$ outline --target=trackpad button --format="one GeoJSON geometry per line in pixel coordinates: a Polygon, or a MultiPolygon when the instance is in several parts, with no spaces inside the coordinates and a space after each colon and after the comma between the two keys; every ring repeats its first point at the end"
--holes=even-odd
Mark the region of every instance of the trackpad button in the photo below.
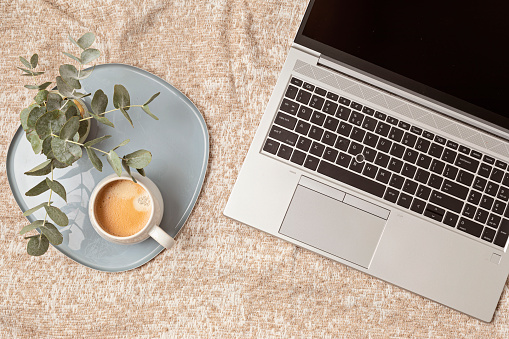
{"type": "Polygon", "coordinates": [[[366,268],[368,268],[385,226],[386,220],[321,193],[303,186],[298,185],[281,227],[279,233],[366,268]]]}

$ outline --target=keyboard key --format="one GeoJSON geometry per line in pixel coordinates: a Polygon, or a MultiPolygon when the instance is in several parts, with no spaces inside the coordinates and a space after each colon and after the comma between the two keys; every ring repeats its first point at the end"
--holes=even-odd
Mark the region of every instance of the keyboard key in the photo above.
{"type": "Polygon", "coordinates": [[[267,139],[264,146],[263,150],[267,152],[275,155],[276,154],[280,144],[279,142],[269,139],[267,139]]]}
{"type": "Polygon", "coordinates": [[[460,230],[476,237],[480,237],[484,227],[481,225],[475,222],[462,217],[461,217],[457,228],[460,230]]]}
{"type": "Polygon", "coordinates": [[[432,162],[430,169],[433,172],[437,174],[442,174],[443,170],[445,167],[445,163],[442,162],[442,161],[434,159],[432,162]]]}
{"type": "Polygon", "coordinates": [[[488,219],[489,213],[488,211],[482,209],[478,209],[476,213],[474,218],[475,220],[476,221],[482,224],[486,223],[487,219],[488,219]]]}
{"type": "Polygon", "coordinates": [[[325,96],[327,92],[327,91],[321,88],[317,87],[316,87],[314,91],[316,93],[321,96],[325,96]]]}
{"type": "Polygon", "coordinates": [[[431,163],[432,159],[432,158],[422,153],[418,155],[417,166],[421,167],[425,169],[428,169],[431,163]]]}
{"type": "Polygon", "coordinates": [[[299,165],[301,165],[303,164],[306,157],[306,155],[305,153],[295,149],[291,157],[290,161],[299,165]]]}
{"type": "Polygon", "coordinates": [[[337,117],[343,120],[347,121],[351,112],[351,109],[348,108],[340,105],[337,110],[336,113],[336,117],[337,117]]]}
{"type": "Polygon", "coordinates": [[[339,152],[336,150],[329,147],[327,147],[324,153],[323,158],[331,162],[335,162],[338,154],[339,152]]]}
{"type": "Polygon", "coordinates": [[[363,174],[373,179],[376,177],[376,172],[377,174],[378,167],[372,164],[368,163],[367,162],[364,168],[363,173],[363,174]]]}
{"type": "Polygon", "coordinates": [[[362,112],[366,114],[371,115],[371,116],[374,115],[374,111],[375,113],[374,109],[370,108],[365,106],[364,108],[363,106],[362,112]]]}
{"type": "Polygon", "coordinates": [[[278,126],[273,125],[269,134],[271,138],[284,143],[288,144],[292,146],[295,146],[298,138],[298,135],[294,133],[284,129],[278,126]]]}
{"type": "Polygon", "coordinates": [[[495,159],[489,156],[485,155],[484,154],[483,161],[489,164],[494,165],[495,163],[495,159]]]}
{"type": "Polygon", "coordinates": [[[336,141],[335,148],[336,148],[342,151],[347,151],[350,143],[350,140],[341,136],[339,136],[336,141]]]}
{"type": "Polygon", "coordinates": [[[381,120],[384,120],[385,122],[386,116],[387,118],[386,114],[382,113],[383,112],[376,111],[374,115],[377,118],[381,120]]]}
{"type": "Polygon", "coordinates": [[[507,219],[503,219],[500,225],[500,227],[495,238],[494,243],[496,245],[501,247],[505,247],[509,234],[509,222],[507,219]]]}
{"type": "Polygon", "coordinates": [[[340,97],[338,101],[342,104],[346,106],[349,106],[351,101],[349,99],[342,97],[340,97]]]}
{"type": "Polygon", "coordinates": [[[495,228],[495,229],[498,228],[499,224],[500,224],[501,218],[500,216],[494,214],[490,214],[490,215],[487,222],[488,226],[495,228]]]}
{"type": "Polygon", "coordinates": [[[440,177],[435,174],[431,174],[431,176],[428,182],[428,185],[434,188],[439,189],[440,189],[441,186],[443,181],[443,178],[440,177]]]}
{"type": "Polygon", "coordinates": [[[388,165],[390,158],[388,155],[378,152],[375,161],[375,163],[383,168],[384,168],[388,165]]]}
{"type": "Polygon", "coordinates": [[[443,221],[444,223],[445,224],[452,227],[456,227],[456,226],[459,216],[451,212],[446,212],[446,214],[443,221]]]}
{"type": "Polygon", "coordinates": [[[324,132],[324,130],[318,127],[316,127],[312,126],[308,135],[309,137],[318,141],[322,139],[321,138],[324,132]]]}
{"type": "Polygon", "coordinates": [[[428,154],[429,154],[434,157],[439,158],[440,158],[444,149],[444,147],[439,145],[440,144],[432,143],[429,149],[428,154]]]}
{"type": "Polygon", "coordinates": [[[334,146],[334,145],[336,141],[337,135],[328,131],[325,131],[322,138],[322,142],[330,146],[334,146]]]}
{"type": "Polygon", "coordinates": [[[403,193],[401,193],[397,202],[398,205],[408,209],[410,206],[412,201],[412,197],[410,195],[403,193]]]}
{"type": "Polygon", "coordinates": [[[409,178],[413,178],[417,169],[416,167],[410,164],[405,163],[401,172],[401,174],[409,178]]]}
{"type": "Polygon", "coordinates": [[[414,198],[411,206],[411,210],[417,213],[422,214],[426,205],[426,203],[420,199],[414,198]]]}
{"type": "Polygon", "coordinates": [[[399,194],[398,191],[390,187],[388,187],[385,193],[384,198],[384,199],[393,203],[396,203],[399,194]]]}
{"type": "Polygon", "coordinates": [[[480,159],[479,160],[482,158],[482,154],[480,152],[473,150],[471,150],[470,155],[471,156],[476,159],[480,159]]]}
{"type": "Polygon", "coordinates": [[[398,124],[398,128],[399,127],[405,130],[409,130],[410,128],[410,124],[402,121],[401,120],[398,124]]]}
{"type": "Polygon", "coordinates": [[[466,199],[467,195],[468,195],[469,189],[466,187],[458,184],[447,179],[446,179],[443,184],[442,189],[443,191],[456,197],[462,200],[466,199]]]}
{"type": "Polygon", "coordinates": [[[338,133],[347,137],[349,136],[353,126],[345,122],[340,122],[339,126],[337,130],[338,133]]]}
{"type": "Polygon", "coordinates": [[[364,140],[364,144],[365,144],[372,147],[376,147],[377,143],[378,143],[379,137],[374,134],[368,132],[366,135],[364,140]]]}
{"type": "Polygon", "coordinates": [[[365,129],[370,131],[374,131],[376,127],[377,123],[377,120],[374,118],[367,116],[364,119],[362,126],[365,129]]]}
{"type": "Polygon", "coordinates": [[[430,176],[430,172],[424,170],[419,168],[415,176],[415,180],[416,180],[421,183],[425,184],[427,183],[430,176]]]}
{"type": "Polygon", "coordinates": [[[375,160],[376,154],[377,153],[374,149],[367,147],[365,147],[362,153],[363,153],[364,156],[366,161],[372,162],[375,160]]]}
{"type": "Polygon", "coordinates": [[[495,236],[496,231],[487,227],[486,226],[482,234],[481,239],[482,239],[488,242],[492,243],[495,236]]]}
{"type": "Polygon", "coordinates": [[[364,116],[365,115],[359,112],[353,111],[350,115],[349,119],[348,121],[353,124],[357,126],[361,126],[364,116]]]}
{"type": "Polygon", "coordinates": [[[350,135],[350,138],[357,141],[362,142],[366,133],[365,131],[357,127],[354,127],[350,135]]]}
{"type": "Polygon", "coordinates": [[[412,150],[414,149],[407,148],[405,152],[405,156],[402,158],[409,162],[413,164],[417,161],[417,157],[419,154],[419,152],[412,150]]]}
{"type": "Polygon", "coordinates": [[[405,181],[404,177],[401,176],[396,174],[393,174],[389,182],[389,185],[397,189],[401,189],[402,188],[405,181]]]}
{"type": "Polygon", "coordinates": [[[318,172],[339,181],[374,195],[378,197],[382,197],[385,190],[385,186],[375,181],[339,167],[324,161],[322,161],[318,168],[318,172]]]}
{"type": "Polygon", "coordinates": [[[470,186],[472,183],[474,179],[474,175],[471,173],[467,172],[463,170],[460,170],[458,175],[456,181],[467,186],[470,186]]]}
{"type": "Polygon", "coordinates": [[[402,140],[402,144],[408,147],[414,147],[417,140],[417,137],[413,134],[406,132],[402,140]]]}
{"type": "Polygon", "coordinates": [[[498,198],[502,200],[507,202],[509,199],[509,189],[503,186],[501,186],[498,192],[497,198],[498,198]]]}
{"type": "Polygon", "coordinates": [[[310,153],[318,157],[321,157],[325,149],[325,146],[319,143],[315,142],[314,141],[311,147],[310,152],[310,153]]]}
{"type": "Polygon", "coordinates": [[[313,91],[314,91],[315,86],[306,82],[305,82],[303,86],[303,88],[304,88],[312,92],[313,91]]]}
{"type": "Polygon", "coordinates": [[[423,130],[422,129],[415,126],[412,126],[411,128],[411,132],[417,134],[417,135],[421,135],[423,130]]]}
{"type": "Polygon", "coordinates": [[[291,114],[294,115],[297,113],[299,106],[298,104],[290,100],[285,98],[286,99],[283,99],[280,109],[281,110],[283,111],[291,114]]]}
{"type": "Polygon", "coordinates": [[[375,133],[383,136],[386,137],[390,131],[390,125],[381,121],[379,121],[375,130],[375,133]]]}
{"type": "Polygon", "coordinates": [[[436,190],[433,190],[433,191],[430,198],[430,202],[442,207],[448,209],[457,213],[460,213],[462,209],[464,204],[462,200],[457,199],[453,197],[443,193],[436,190]]]}
{"type": "Polygon", "coordinates": [[[498,168],[505,170],[507,167],[508,166],[507,163],[497,160],[495,164],[498,168]]]}
{"type": "Polygon", "coordinates": [[[324,105],[322,109],[322,111],[330,115],[335,115],[336,111],[338,107],[338,104],[331,101],[327,100],[324,105]]]}
{"type": "Polygon", "coordinates": [[[330,92],[328,92],[326,96],[329,99],[334,101],[338,101],[339,97],[338,95],[330,92]]]}
{"type": "Polygon", "coordinates": [[[468,196],[467,201],[471,203],[476,205],[479,204],[480,201],[482,197],[482,194],[476,191],[472,190],[471,190],[468,196]]]}
{"type": "Polygon", "coordinates": [[[278,112],[278,113],[274,122],[276,124],[286,128],[292,130],[294,129],[297,122],[296,118],[281,112],[278,112]]]}
{"type": "Polygon", "coordinates": [[[502,181],[504,173],[504,171],[496,167],[494,167],[491,174],[490,179],[498,183],[499,183],[502,181]]]}
{"type": "Polygon", "coordinates": [[[402,140],[404,133],[404,131],[403,130],[396,127],[392,127],[388,136],[390,140],[397,141],[395,142],[399,142],[402,140]]]}
{"type": "Polygon", "coordinates": [[[474,182],[473,187],[481,191],[484,191],[485,186],[486,188],[487,180],[480,177],[476,177],[474,182]]]}
{"type": "Polygon", "coordinates": [[[434,139],[434,134],[428,131],[423,131],[423,134],[422,135],[426,138],[432,140],[434,139]]]}
{"type": "MultiPolygon", "coordinates": [[[[391,148],[390,153],[391,155],[396,157],[401,158],[405,152],[405,147],[399,144],[394,143],[391,148]]],[[[414,155],[417,157],[417,154],[414,155]]],[[[413,150],[412,152],[414,152],[413,150]]],[[[412,162],[411,160],[410,162],[412,162]]]]}
{"type": "Polygon", "coordinates": [[[468,155],[470,152],[470,148],[467,147],[463,145],[461,145],[460,144],[459,149],[460,152],[468,155]]]}
{"type": "Polygon", "coordinates": [[[289,85],[285,94],[285,97],[287,97],[291,99],[295,99],[296,96],[298,92],[298,88],[294,86],[290,85],[289,85]]]}
{"type": "Polygon", "coordinates": [[[308,151],[312,143],[313,142],[309,139],[305,137],[301,136],[298,141],[297,144],[297,148],[302,150],[306,152],[308,151]]]}
{"type": "Polygon", "coordinates": [[[314,111],[310,108],[303,106],[301,106],[298,111],[297,116],[302,119],[309,121],[313,112],[314,111]]]}
{"type": "Polygon", "coordinates": [[[345,167],[349,167],[352,157],[346,153],[340,152],[337,158],[336,163],[341,166],[345,167]]]}
{"type": "Polygon", "coordinates": [[[301,87],[303,83],[303,81],[299,79],[292,77],[290,82],[294,85],[299,86],[297,87],[301,87]]]}
{"type": "Polygon", "coordinates": [[[446,143],[446,139],[440,136],[436,135],[434,139],[436,142],[442,145],[445,145],[446,143]]]}
{"type": "Polygon", "coordinates": [[[278,151],[277,156],[282,158],[286,160],[289,160],[292,154],[293,148],[283,144],[284,145],[281,145],[278,151]]]}
{"type": "Polygon", "coordinates": [[[419,151],[425,153],[427,153],[428,149],[429,149],[430,143],[429,141],[422,138],[419,138],[416,144],[415,148],[419,151]]]}
{"type": "Polygon", "coordinates": [[[311,155],[308,155],[303,166],[314,171],[317,167],[320,161],[319,160],[319,159],[311,155]]]}
{"type": "Polygon", "coordinates": [[[455,180],[456,177],[458,172],[458,168],[454,167],[450,165],[446,165],[443,175],[447,178],[452,179],[450,180],[455,180]]]}
{"type": "Polygon", "coordinates": [[[322,109],[325,99],[319,96],[315,95],[313,95],[310,101],[309,106],[315,109],[320,110],[322,109]]]}
{"type": "Polygon", "coordinates": [[[333,117],[327,117],[323,126],[325,128],[332,131],[336,131],[337,128],[339,124],[339,120],[333,117]]]}
{"type": "Polygon", "coordinates": [[[380,168],[377,175],[376,180],[377,180],[385,184],[386,184],[389,182],[391,174],[390,172],[382,168],[380,168]]]}
{"type": "Polygon", "coordinates": [[[350,107],[351,107],[356,110],[361,111],[363,107],[361,104],[355,102],[351,102],[350,107]]]}
{"type": "Polygon", "coordinates": [[[499,185],[495,184],[495,183],[490,181],[487,185],[485,191],[485,193],[494,197],[497,193],[498,191],[499,185]]]}
{"type": "Polygon", "coordinates": [[[426,209],[424,212],[424,216],[428,217],[429,218],[441,222],[443,218],[443,214],[441,215],[431,211],[431,210],[426,209]]]}
{"type": "Polygon", "coordinates": [[[307,105],[309,102],[311,98],[311,93],[308,92],[304,90],[299,90],[299,91],[296,97],[296,100],[301,103],[307,105]]]}
{"type": "Polygon", "coordinates": [[[419,185],[419,187],[417,191],[416,196],[422,199],[427,200],[429,197],[431,193],[431,189],[428,187],[421,185],[419,185]]]}
{"type": "Polygon", "coordinates": [[[481,163],[479,169],[478,174],[483,177],[488,178],[489,178],[491,171],[492,167],[484,163],[481,163]]]}
{"type": "Polygon", "coordinates": [[[353,171],[358,173],[362,173],[363,167],[364,167],[364,163],[362,162],[357,162],[354,157],[354,160],[350,163],[350,167],[349,168],[353,171]]]}
{"type": "Polygon", "coordinates": [[[442,157],[441,159],[447,162],[453,164],[457,154],[456,152],[449,149],[445,149],[442,155],[442,157]]]}
{"type": "Polygon", "coordinates": [[[480,206],[488,210],[492,208],[494,201],[494,199],[486,195],[483,195],[481,199],[480,206]]]}
{"type": "Polygon", "coordinates": [[[458,156],[455,162],[455,165],[462,168],[472,172],[475,174],[479,165],[479,161],[472,158],[464,155],[462,154],[458,154],[458,156]]]}
{"type": "Polygon", "coordinates": [[[457,143],[450,140],[448,140],[447,143],[447,147],[451,148],[455,150],[457,150],[459,145],[457,143]]]}
{"type": "Polygon", "coordinates": [[[403,166],[403,162],[399,159],[392,157],[389,163],[388,169],[394,172],[399,173],[401,170],[403,166]]]}
{"type": "Polygon", "coordinates": [[[412,195],[414,195],[416,192],[418,187],[418,183],[414,181],[407,179],[406,179],[403,187],[403,191],[412,195]]]}
{"type": "Polygon", "coordinates": [[[316,111],[315,110],[311,117],[310,121],[315,124],[321,126],[324,122],[326,117],[324,113],[316,111]]]}
{"type": "Polygon", "coordinates": [[[388,116],[386,119],[387,122],[393,125],[397,125],[399,121],[399,120],[391,116],[388,116]]]}
{"type": "Polygon", "coordinates": [[[304,121],[300,120],[299,121],[295,129],[296,132],[303,135],[307,135],[311,126],[310,124],[304,121]]]}
{"type": "Polygon", "coordinates": [[[362,152],[363,148],[364,147],[360,144],[355,142],[351,142],[347,152],[355,156],[356,155],[362,152]]]}
{"type": "Polygon", "coordinates": [[[501,215],[503,214],[506,207],[506,203],[503,202],[499,200],[495,200],[493,203],[492,211],[496,213],[501,215]]]}
{"type": "Polygon", "coordinates": [[[389,140],[382,138],[381,137],[377,145],[377,149],[383,152],[388,153],[392,145],[392,141],[391,143],[389,140]]]}

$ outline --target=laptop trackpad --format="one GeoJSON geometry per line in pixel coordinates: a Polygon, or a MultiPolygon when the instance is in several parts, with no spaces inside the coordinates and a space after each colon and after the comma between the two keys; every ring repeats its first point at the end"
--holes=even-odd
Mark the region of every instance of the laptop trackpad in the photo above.
{"type": "Polygon", "coordinates": [[[366,268],[368,268],[384,228],[389,211],[378,206],[315,181],[319,185],[314,185],[313,189],[299,185],[296,190],[280,229],[280,233],[321,250],[366,268]],[[322,185],[328,188],[321,193],[317,191],[322,185]]]}

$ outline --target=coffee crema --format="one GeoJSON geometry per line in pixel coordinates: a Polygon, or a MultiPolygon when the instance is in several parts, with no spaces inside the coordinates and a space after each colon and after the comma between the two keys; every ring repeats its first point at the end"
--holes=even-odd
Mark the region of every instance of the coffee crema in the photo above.
{"type": "Polygon", "coordinates": [[[140,185],[130,180],[122,180],[124,179],[111,182],[105,185],[98,193],[95,201],[94,210],[95,217],[100,227],[106,232],[114,236],[123,237],[127,237],[137,233],[146,226],[152,213],[153,205],[151,198],[147,191],[140,185]]]}

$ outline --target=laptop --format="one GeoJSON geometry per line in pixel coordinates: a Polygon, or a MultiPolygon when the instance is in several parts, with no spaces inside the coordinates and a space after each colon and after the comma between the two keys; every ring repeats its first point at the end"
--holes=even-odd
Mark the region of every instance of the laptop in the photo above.
{"type": "Polygon", "coordinates": [[[504,3],[489,6],[479,2],[447,2],[432,0],[424,2],[386,2],[363,0],[316,0],[310,2],[224,211],[226,216],[277,237],[486,322],[491,321],[509,272],[508,238],[509,234],[509,99],[507,92],[509,81],[508,5],[504,3]]]}

